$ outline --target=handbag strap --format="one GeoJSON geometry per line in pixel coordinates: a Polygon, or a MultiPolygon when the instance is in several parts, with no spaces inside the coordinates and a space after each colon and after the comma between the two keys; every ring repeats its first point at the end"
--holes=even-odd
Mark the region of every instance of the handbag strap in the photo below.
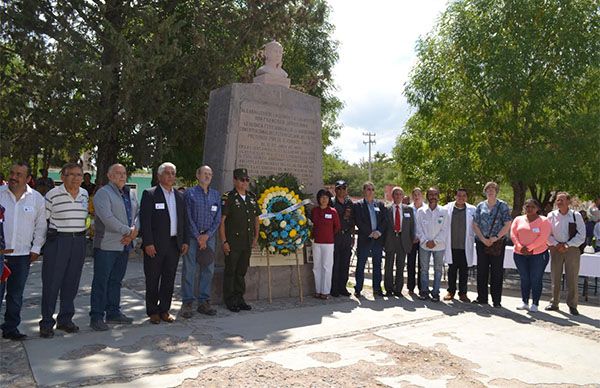
{"type": "Polygon", "coordinates": [[[499,204],[499,202],[498,201],[495,207],[496,207],[496,213],[494,217],[493,221],[491,225],[488,233],[488,237],[486,238],[489,238],[494,226],[496,220],[499,212],[498,208],[499,204]]]}

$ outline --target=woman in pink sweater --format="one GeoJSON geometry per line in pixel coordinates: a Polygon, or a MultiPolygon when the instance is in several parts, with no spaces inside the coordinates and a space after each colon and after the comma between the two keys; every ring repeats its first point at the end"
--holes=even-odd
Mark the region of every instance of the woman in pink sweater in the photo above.
{"type": "Polygon", "coordinates": [[[551,226],[548,220],[544,217],[540,216],[541,206],[537,200],[533,199],[528,199],[525,203],[525,210],[526,214],[515,218],[512,223],[510,235],[514,245],[514,260],[521,279],[521,284],[522,304],[516,308],[523,310],[527,309],[532,312],[537,312],[542,290],[542,280],[544,272],[549,260],[547,242],[549,236],[551,231],[551,226]],[[532,297],[532,306],[528,305],[530,293],[532,297]]]}

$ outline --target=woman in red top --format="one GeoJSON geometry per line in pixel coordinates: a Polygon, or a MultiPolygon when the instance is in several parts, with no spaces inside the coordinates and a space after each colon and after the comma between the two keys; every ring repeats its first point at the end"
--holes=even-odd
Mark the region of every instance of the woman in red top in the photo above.
{"type": "Polygon", "coordinates": [[[522,304],[516,308],[522,310],[527,309],[532,312],[537,312],[542,290],[542,280],[544,272],[549,260],[547,243],[551,230],[550,222],[544,217],[539,215],[541,211],[541,205],[536,199],[528,199],[525,203],[525,210],[526,214],[515,218],[511,226],[510,236],[514,244],[514,260],[521,279],[521,284],[522,304]],[[531,308],[528,304],[530,292],[532,296],[532,303],[531,308]]]}
{"type": "Polygon", "coordinates": [[[327,190],[321,189],[317,194],[318,207],[313,208],[312,212],[313,232],[313,271],[315,280],[316,298],[327,299],[331,289],[332,271],[334,256],[334,236],[341,229],[339,217],[335,209],[330,206],[331,200],[331,195],[327,190]]]}

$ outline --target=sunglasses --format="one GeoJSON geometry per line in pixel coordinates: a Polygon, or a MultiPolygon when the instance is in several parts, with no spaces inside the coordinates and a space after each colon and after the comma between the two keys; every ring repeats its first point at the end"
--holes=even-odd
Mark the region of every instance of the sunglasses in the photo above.
{"type": "Polygon", "coordinates": [[[237,180],[241,182],[250,182],[250,179],[246,177],[247,178],[238,178],[237,180]]]}

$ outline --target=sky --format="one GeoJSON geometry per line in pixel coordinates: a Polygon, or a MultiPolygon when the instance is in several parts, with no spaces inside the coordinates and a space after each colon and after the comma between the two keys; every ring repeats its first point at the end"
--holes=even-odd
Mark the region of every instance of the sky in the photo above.
{"type": "Polygon", "coordinates": [[[339,149],[342,158],[352,163],[368,159],[368,146],[362,143],[368,139],[362,133],[371,132],[376,134],[372,151],[373,155],[377,151],[390,153],[412,110],[403,94],[404,85],[408,79],[409,72],[416,62],[415,44],[418,38],[427,34],[433,27],[440,13],[446,8],[447,0],[327,0],[331,7],[330,21],[335,27],[334,37],[339,43],[339,59],[334,69],[334,81],[337,87],[336,95],[343,101],[344,107],[339,116],[339,121],[342,125],[341,136],[333,141],[332,147],[339,149]]]}

